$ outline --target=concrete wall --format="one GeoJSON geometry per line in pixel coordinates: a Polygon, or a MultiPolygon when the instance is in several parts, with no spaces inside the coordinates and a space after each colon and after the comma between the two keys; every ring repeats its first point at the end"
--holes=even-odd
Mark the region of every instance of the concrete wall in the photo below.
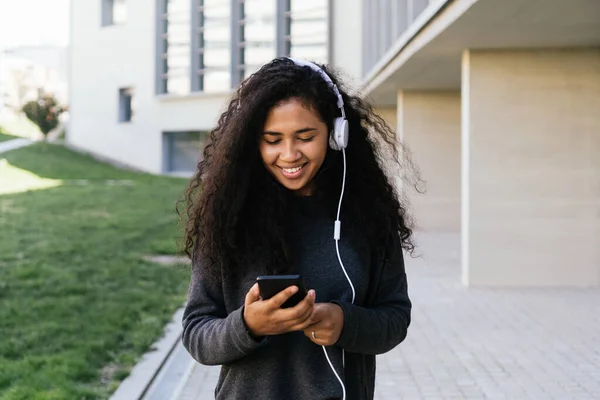
{"type": "Polygon", "coordinates": [[[470,285],[585,286],[600,284],[600,49],[563,51],[466,51],[463,56],[462,104],[463,116],[462,134],[463,146],[463,281],[470,285]]]}
{"type": "Polygon", "coordinates": [[[418,230],[441,232],[460,232],[460,202],[461,198],[460,167],[461,150],[460,137],[461,128],[460,93],[452,91],[426,92],[399,91],[398,96],[398,132],[401,139],[408,147],[425,183],[426,194],[420,195],[404,185],[413,209],[418,230]]]}

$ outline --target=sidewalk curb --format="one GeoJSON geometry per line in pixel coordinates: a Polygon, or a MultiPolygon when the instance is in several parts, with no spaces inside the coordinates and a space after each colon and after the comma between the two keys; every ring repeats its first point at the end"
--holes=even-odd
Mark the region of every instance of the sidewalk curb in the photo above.
{"type": "Polygon", "coordinates": [[[0,143],[0,153],[2,153],[17,149],[23,147],[30,145],[34,143],[34,141],[28,139],[22,138],[17,138],[0,143]]]}
{"type": "Polygon", "coordinates": [[[185,373],[170,398],[170,400],[178,400],[183,392],[184,388],[188,381],[196,364],[193,360],[192,362],[190,362],[187,368],[185,373]]]}
{"type": "Polygon", "coordinates": [[[151,347],[153,350],[143,355],[141,359],[132,370],[130,374],[120,385],[110,398],[110,400],[139,400],[144,396],[165,363],[180,340],[182,330],[181,323],[184,309],[182,306],[174,315],[170,323],[166,326],[163,337],[156,342],[151,347]]]}

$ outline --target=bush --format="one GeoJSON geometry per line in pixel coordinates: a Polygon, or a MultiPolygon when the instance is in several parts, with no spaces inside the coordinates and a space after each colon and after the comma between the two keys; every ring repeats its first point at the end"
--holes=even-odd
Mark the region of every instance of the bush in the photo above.
{"type": "Polygon", "coordinates": [[[24,105],[22,110],[28,119],[38,126],[44,137],[45,140],[48,134],[59,125],[59,117],[65,110],[52,95],[43,95],[36,101],[30,101],[24,105]]]}

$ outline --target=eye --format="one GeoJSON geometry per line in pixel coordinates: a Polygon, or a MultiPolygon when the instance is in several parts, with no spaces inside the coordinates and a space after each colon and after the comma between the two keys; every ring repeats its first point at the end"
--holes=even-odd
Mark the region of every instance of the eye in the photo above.
{"type": "Polygon", "coordinates": [[[300,141],[305,142],[310,142],[316,137],[314,136],[310,136],[312,137],[304,138],[298,138],[300,141]]]}
{"type": "Polygon", "coordinates": [[[280,143],[281,141],[280,139],[272,140],[270,140],[264,139],[265,142],[270,145],[274,145],[280,143]]]}

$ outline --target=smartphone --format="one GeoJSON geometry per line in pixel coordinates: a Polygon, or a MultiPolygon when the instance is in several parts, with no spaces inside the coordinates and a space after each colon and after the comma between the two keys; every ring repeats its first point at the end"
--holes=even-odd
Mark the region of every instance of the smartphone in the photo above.
{"type": "Polygon", "coordinates": [[[282,305],[282,308],[286,308],[293,307],[306,297],[307,292],[304,280],[300,275],[267,275],[257,277],[257,282],[259,286],[260,295],[263,300],[266,300],[274,296],[285,289],[291,286],[297,286],[299,290],[282,305]]]}

